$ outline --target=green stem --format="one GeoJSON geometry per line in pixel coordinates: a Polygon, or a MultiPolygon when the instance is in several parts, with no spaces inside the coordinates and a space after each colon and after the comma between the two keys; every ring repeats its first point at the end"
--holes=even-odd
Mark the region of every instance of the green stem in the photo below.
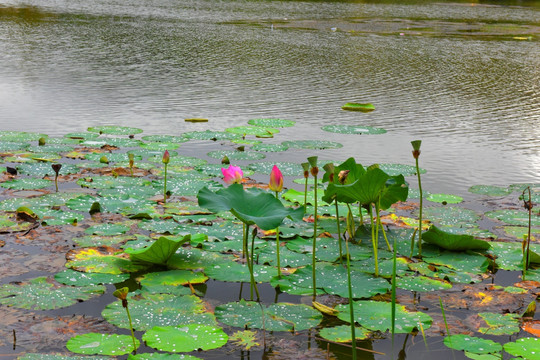
{"type": "Polygon", "coordinates": [[[339,254],[340,264],[342,261],[342,255],[343,257],[342,250],[341,234],[340,229],[340,219],[339,217],[338,202],[336,198],[335,200],[336,216],[337,226],[338,240],[339,250],[339,254]]]}
{"type": "MultiPolygon", "coordinates": [[[[281,274],[280,255],[280,247],[279,232],[279,228],[280,227],[276,228],[276,248],[277,260],[277,264],[278,278],[281,278],[281,274]]],[[[279,200],[278,197],[278,193],[276,190],[275,194],[277,199],[279,200]]]]}
{"type": "Polygon", "coordinates": [[[354,219],[351,208],[349,203],[347,203],[348,210],[347,219],[347,230],[349,234],[349,237],[350,239],[354,239],[354,229],[355,231],[354,219]]]}
{"type": "Polygon", "coordinates": [[[352,345],[352,356],[353,360],[356,360],[357,356],[356,351],[356,346],[355,325],[354,308],[351,279],[350,262],[349,249],[348,244],[349,240],[346,238],[346,261],[347,267],[348,287],[349,305],[350,313],[351,335],[352,345]]]}
{"type": "Polygon", "coordinates": [[[308,177],[306,177],[305,180],[304,198],[304,213],[308,212],[307,211],[307,198],[308,182],[308,177]]]}
{"type": "Polygon", "coordinates": [[[165,164],[164,167],[164,203],[166,203],[166,199],[167,195],[166,196],[167,190],[167,164],[165,164]]]}
{"type": "Polygon", "coordinates": [[[419,251],[418,255],[421,259],[422,255],[422,226],[423,204],[423,196],[420,171],[418,157],[415,159],[416,165],[416,169],[418,181],[419,193],[419,202],[420,200],[419,208],[419,212],[418,233],[418,247],[419,251]]]}
{"type": "Polygon", "coordinates": [[[363,225],[364,221],[363,218],[362,207],[360,203],[359,204],[359,213],[360,221],[360,225],[363,225]]]}
{"type": "Polygon", "coordinates": [[[133,328],[132,323],[132,321],[128,307],[126,302],[126,310],[129,322],[133,344],[134,348],[133,349],[133,353],[136,354],[137,347],[135,337],[133,328]]]}
{"type": "Polygon", "coordinates": [[[391,319],[392,347],[392,352],[394,348],[395,323],[396,307],[396,282],[397,262],[396,239],[394,236],[393,247],[393,267],[392,272],[391,305],[391,319]]]}
{"type": "Polygon", "coordinates": [[[373,219],[372,209],[372,205],[370,203],[368,213],[370,217],[371,223],[371,227],[372,243],[374,256],[375,266],[375,277],[378,277],[379,273],[378,262],[378,228],[376,232],[375,227],[375,225],[373,219]]]}
{"type": "Polygon", "coordinates": [[[58,174],[56,174],[55,178],[55,182],[56,192],[58,192],[58,174]]]}
{"type": "MultiPolygon", "coordinates": [[[[259,293],[254,276],[254,269],[253,271],[254,263],[254,245],[255,233],[252,238],[251,255],[247,253],[247,260],[248,268],[250,272],[250,280],[251,284],[250,289],[250,296],[252,301],[253,299],[253,289],[255,289],[255,292],[257,297],[257,301],[260,301],[260,297],[259,293]]],[[[246,239],[249,232],[249,225],[246,225],[246,239]]],[[[247,238],[246,241],[247,243],[247,238]]]]}
{"type": "Polygon", "coordinates": [[[312,268],[313,288],[313,301],[315,301],[316,297],[316,250],[317,228],[317,176],[314,176],[315,181],[314,194],[314,233],[313,237],[312,256],[312,268]]]}
{"type": "Polygon", "coordinates": [[[242,258],[246,258],[247,254],[247,234],[246,227],[245,223],[242,223],[243,227],[243,243],[242,254],[242,258]]]}
{"type": "MultiPolygon", "coordinates": [[[[379,213],[380,211],[380,209],[378,209],[377,212],[377,223],[381,230],[389,251],[392,251],[392,247],[391,247],[387,238],[386,231],[385,231],[381,221],[379,213]]],[[[379,208],[379,205],[376,206],[379,208]]]]}

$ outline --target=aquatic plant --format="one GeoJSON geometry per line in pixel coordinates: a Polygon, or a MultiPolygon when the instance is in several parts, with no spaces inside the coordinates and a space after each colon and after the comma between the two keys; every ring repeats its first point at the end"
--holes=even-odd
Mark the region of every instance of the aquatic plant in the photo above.
{"type": "Polygon", "coordinates": [[[55,184],[56,192],[58,192],[58,180],[59,172],[62,166],[62,164],[56,163],[51,165],[52,168],[55,173],[55,184]]]}
{"type": "Polygon", "coordinates": [[[317,228],[317,190],[318,186],[317,181],[317,177],[319,170],[317,164],[318,156],[313,156],[308,158],[308,161],[311,167],[310,170],[311,174],[314,178],[314,223],[313,228],[314,233],[313,233],[312,256],[312,270],[313,292],[313,300],[317,299],[316,298],[316,250],[317,228]]]}
{"type": "MultiPolygon", "coordinates": [[[[283,189],[283,176],[281,172],[278,167],[274,165],[270,174],[269,189],[275,192],[276,199],[279,200],[278,196],[279,192],[283,189]]],[[[277,261],[278,277],[281,277],[281,273],[280,250],[279,228],[279,226],[276,230],[276,253],[277,261]]]]}
{"type": "Polygon", "coordinates": [[[167,166],[170,161],[170,155],[167,149],[164,153],[163,155],[162,162],[164,165],[164,193],[163,202],[166,203],[167,195],[167,166]]]}
{"type": "Polygon", "coordinates": [[[133,176],[134,159],[134,155],[133,153],[129,153],[128,156],[129,163],[130,175],[133,176]]]}
{"type": "Polygon", "coordinates": [[[243,174],[243,173],[240,167],[229,165],[229,167],[227,168],[221,168],[222,174],[223,172],[223,181],[227,184],[229,185],[242,182],[243,174]]]}
{"type": "Polygon", "coordinates": [[[119,289],[118,289],[113,292],[113,296],[114,296],[121,300],[122,304],[122,306],[126,311],[127,316],[129,321],[130,331],[131,329],[131,335],[133,342],[133,353],[136,354],[137,346],[137,342],[134,333],[131,316],[129,311],[128,304],[127,296],[129,292],[129,288],[128,287],[124,287],[119,289]]]}
{"type": "MultiPolygon", "coordinates": [[[[411,142],[413,149],[412,153],[415,160],[416,172],[418,181],[419,193],[419,205],[418,228],[418,255],[420,259],[422,256],[422,231],[423,199],[423,195],[421,181],[421,174],[419,166],[419,157],[421,152],[420,150],[421,144],[421,140],[415,140],[411,142]]],[[[412,243],[414,243],[414,234],[413,236],[412,243]]]]}

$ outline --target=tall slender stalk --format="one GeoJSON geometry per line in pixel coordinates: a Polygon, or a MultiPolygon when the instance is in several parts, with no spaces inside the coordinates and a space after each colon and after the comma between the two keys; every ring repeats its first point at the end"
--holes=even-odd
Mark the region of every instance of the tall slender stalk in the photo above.
{"type": "Polygon", "coordinates": [[[369,207],[368,213],[370,217],[371,224],[371,228],[372,244],[374,257],[375,271],[375,277],[379,277],[378,256],[378,226],[374,225],[372,204],[370,204],[369,207]],[[377,230],[374,229],[377,228],[377,230]]]}
{"type": "Polygon", "coordinates": [[[338,206],[338,202],[336,198],[335,200],[336,215],[337,227],[338,238],[339,254],[339,258],[340,264],[342,261],[343,254],[342,251],[342,243],[341,239],[340,222],[338,206]]]}
{"type": "Polygon", "coordinates": [[[170,156],[168,151],[167,149],[164,153],[162,160],[162,161],[164,165],[164,198],[163,202],[166,203],[167,193],[167,166],[170,160],[170,156]]]}
{"type": "MultiPolygon", "coordinates": [[[[256,232],[256,230],[253,235],[252,242],[252,247],[251,256],[248,251],[248,253],[246,253],[246,259],[248,267],[250,274],[250,296],[252,301],[253,299],[253,291],[254,289],[257,297],[257,301],[260,301],[260,297],[259,293],[254,276],[253,263],[253,256],[254,240],[256,232]]],[[[245,236],[246,249],[247,247],[247,238],[249,234],[249,225],[246,224],[245,227],[244,238],[245,236]]]]}
{"type": "Polygon", "coordinates": [[[314,178],[314,184],[315,182],[314,191],[314,229],[312,249],[312,268],[313,290],[313,301],[315,301],[317,292],[316,285],[316,250],[317,228],[317,187],[318,189],[317,182],[317,176],[319,170],[317,164],[317,156],[308,157],[308,161],[311,166],[310,172],[314,178]]]}
{"type": "Polygon", "coordinates": [[[396,239],[394,236],[393,247],[393,260],[392,277],[391,300],[391,322],[392,344],[392,352],[394,348],[395,323],[396,307],[396,282],[397,262],[396,239]]]}
{"type": "Polygon", "coordinates": [[[132,340],[133,342],[133,353],[136,354],[137,346],[132,323],[132,319],[129,311],[128,304],[127,296],[129,292],[129,291],[128,287],[125,287],[118,289],[113,292],[113,296],[114,296],[121,300],[123,308],[127,309],[126,310],[127,315],[130,327],[132,340]]]}
{"type": "MultiPolygon", "coordinates": [[[[305,179],[304,194],[304,213],[308,212],[307,211],[307,192],[308,188],[309,170],[309,163],[302,163],[301,165],[303,169],[303,174],[305,179]]],[[[317,185],[316,183],[315,186],[317,185]]]]}
{"type": "Polygon", "coordinates": [[[418,180],[419,194],[419,201],[418,236],[418,255],[421,259],[422,255],[422,226],[423,204],[423,194],[421,182],[421,177],[419,165],[420,148],[421,144],[421,140],[415,140],[411,142],[413,149],[412,153],[414,158],[415,158],[416,170],[418,180]]]}
{"type": "Polygon", "coordinates": [[[350,256],[348,243],[350,238],[347,238],[345,243],[346,247],[346,262],[347,266],[348,288],[349,303],[350,317],[351,328],[352,352],[352,359],[355,360],[357,359],[356,348],[355,324],[353,297],[352,290],[351,274],[350,267],[350,256]]]}

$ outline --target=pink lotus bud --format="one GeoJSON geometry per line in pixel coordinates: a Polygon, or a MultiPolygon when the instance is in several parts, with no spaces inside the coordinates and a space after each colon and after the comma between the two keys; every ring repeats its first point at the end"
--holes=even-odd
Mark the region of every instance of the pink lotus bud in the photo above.
{"type": "Polygon", "coordinates": [[[274,165],[270,174],[270,179],[269,186],[270,190],[271,190],[275,192],[279,192],[282,190],[283,186],[283,176],[281,172],[278,167],[274,165]]]}
{"type": "Polygon", "coordinates": [[[239,183],[241,183],[243,175],[241,168],[236,166],[231,165],[226,169],[227,168],[222,168],[221,170],[224,176],[224,182],[228,184],[239,183]]]}
{"type": "Polygon", "coordinates": [[[170,156],[168,150],[165,150],[162,161],[164,164],[168,164],[170,160],[170,156]]]}

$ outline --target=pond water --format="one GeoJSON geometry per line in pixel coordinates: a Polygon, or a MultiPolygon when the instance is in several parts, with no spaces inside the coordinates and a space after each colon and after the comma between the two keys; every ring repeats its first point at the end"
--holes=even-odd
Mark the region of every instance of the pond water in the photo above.
{"type": "MultiPolygon", "coordinates": [[[[143,128],[147,134],[164,133],[179,134],[184,131],[205,129],[220,130],[257,118],[282,118],[297,121],[295,129],[283,133],[281,139],[325,139],[343,142],[345,149],[323,151],[324,158],[340,160],[353,156],[366,165],[374,162],[411,163],[410,140],[423,139],[421,165],[429,170],[424,180],[441,192],[463,193],[473,184],[504,184],[537,181],[540,168],[540,84],[539,7],[536,1],[492,2],[360,1],[165,1],[1,0],[0,5],[0,54],[0,130],[29,130],[59,135],[97,125],[125,125],[143,128]],[[320,126],[328,124],[353,124],[386,128],[388,133],[378,136],[337,135],[320,131],[320,126]],[[372,102],[377,110],[368,114],[342,111],[341,106],[348,102],[372,102]],[[185,124],[184,118],[209,118],[208,124],[185,124]]],[[[304,153],[292,161],[304,161],[304,153]]]]}
{"type": "MultiPolygon", "coordinates": [[[[366,165],[376,162],[413,164],[410,140],[423,139],[420,164],[427,172],[422,179],[428,191],[458,194],[468,198],[467,189],[474,184],[506,185],[522,182],[537,182],[540,171],[540,16],[540,6],[536,1],[458,2],[396,1],[317,1],[95,0],[0,0],[0,130],[38,131],[54,137],[100,125],[120,125],[142,128],[144,134],[176,134],[196,130],[222,130],[258,118],[278,118],[296,121],[295,127],[281,129],[281,133],[264,142],[321,139],[343,143],[342,149],[288,151],[267,156],[271,160],[301,162],[314,153],[322,159],[343,160],[351,156],[366,165]],[[321,131],[321,126],[330,124],[373,126],[388,130],[380,135],[343,135],[321,131]],[[341,106],[348,102],[373,103],[377,110],[367,113],[342,111],[341,106]],[[185,118],[208,118],[208,123],[186,123],[185,118]]],[[[450,352],[442,344],[442,337],[428,337],[429,351],[419,335],[415,339],[401,334],[395,340],[407,350],[398,358],[429,359],[466,359],[461,352],[450,352]]],[[[310,333],[279,339],[283,358],[322,356],[308,350],[328,347],[310,333]]],[[[64,309],[44,312],[45,316],[69,316],[77,314],[99,317],[104,306],[113,301],[111,284],[103,297],[64,309]]],[[[211,281],[205,290],[205,300],[222,302],[238,300],[241,284],[211,281]]],[[[51,266],[64,264],[64,252],[52,259],[24,239],[2,248],[22,258],[26,252],[51,266]]],[[[196,355],[208,359],[257,359],[269,357],[260,351],[227,353],[221,349],[196,355]]],[[[200,156],[221,144],[192,141],[178,149],[181,154],[200,156]]],[[[11,349],[11,339],[0,339],[0,357],[11,360],[33,340],[22,337],[19,348],[11,349]]],[[[43,333],[44,352],[65,346],[49,333],[43,333]]],[[[496,284],[506,286],[516,282],[516,272],[498,272],[496,284]]],[[[331,345],[329,349],[338,359],[350,359],[349,348],[331,345]]],[[[262,286],[262,301],[270,304],[276,298],[273,287],[262,286]]],[[[23,274],[27,279],[52,273],[45,264],[43,269],[23,274]]],[[[361,359],[388,359],[392,357],[362,351],[361,359]]],[[[280,293],[279,301],[301,302],[307,299],[280,293]]],[[[376,350],[390,350],[390,338],[376,341],[376,350]]],[[[19,276],[4,276],[0,283],[21,280],[19,276]]],[[[359,347],[374,348],[372,341],[364,341],[359,347]]],[[[418,306],[433,306],[434,302],[418,302],[418,306]]],[[[483,208],[485,203],[468,204],[472,207],[483,208]]],[[[55,235],[46,234],[49,242],[55,235]]]]}

